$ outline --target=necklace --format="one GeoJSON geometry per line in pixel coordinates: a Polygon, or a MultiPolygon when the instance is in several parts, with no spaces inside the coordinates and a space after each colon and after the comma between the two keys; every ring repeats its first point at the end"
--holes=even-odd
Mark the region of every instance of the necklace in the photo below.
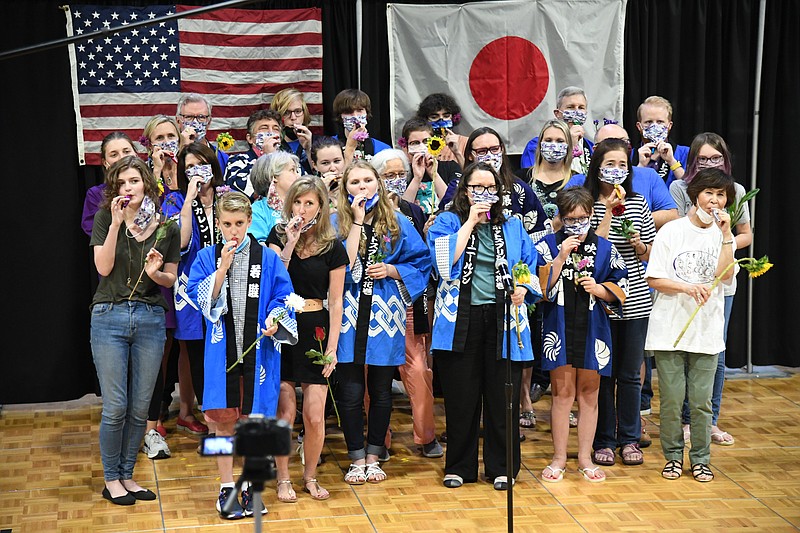
{"type": "MultiPolygon", "coordinates": [[[[129,258],[128,265],[128,274],[126,284],[127,288],[131,288],[132,257],[130,244],[130,240],[134,238],[133,236],[129,234],[129,230],[126,225],[125,232],[127,238],[126,240],[129,258]]],[[[140,251],[140,264],[144,265],[144,258],[143,254],[144,248],[144,243],[142,241],[140,251]]]]}

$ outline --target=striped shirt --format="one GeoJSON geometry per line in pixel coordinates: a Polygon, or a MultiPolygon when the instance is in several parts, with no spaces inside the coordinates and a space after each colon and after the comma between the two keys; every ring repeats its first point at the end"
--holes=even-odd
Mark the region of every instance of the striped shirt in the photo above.
{"type": "MultiPolygon", "coordinates": [[[[638,193],[625,198],[625,212],[620,216],[612,216],[611,227],[608,238],[612,242],[623,257],[628,268],[629,292],[622,309],[622,320],[629,320],[649,317],[652,306],[651,298],[648,285],[644,278],[645,266],[637,256],[634,249],[626,239],[613,230],[620,230],[622,221],[627,218],[633,222],[635,230],[639,232],[641,243],[652,244],[656,233],[655,225],[650,208],[643,196],[638,193]]],[[[606,207],[601,201],[595,201],[594,206],[594,211],[591,221],[591,226],[596,230],[605,215],[606,207]]]]}

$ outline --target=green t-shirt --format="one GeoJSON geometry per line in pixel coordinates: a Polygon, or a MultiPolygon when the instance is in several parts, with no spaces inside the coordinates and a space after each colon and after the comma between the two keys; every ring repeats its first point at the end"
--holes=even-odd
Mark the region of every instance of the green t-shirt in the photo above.
{"type": "Polygon", "coordinates": [[[490,224],[486,223],[477,225],[477,253],[475,261],[475,270],[472,282],[471,305],[481,305],[495,303],[495,287],[494,283],[495,263],[495,255],[493,238],[490,224]]]}
{"type": "MultiPolygon", "coordinates": [[[[180,231],[176,223],[172,223],[167,229],[166,236],[156,243],[156,230],[143,243],[127,236],[125,224],[120,225],[116,247],[114,265],[110,274],[101,278],[91,304],[93,306],[98,303],[120,303],[129,299],[163,307],[167,310],[167,305],[156,283],[143,271],[145,259],[150,248],[154,247],[164,256],[164,263],[178,263],[180,259],[180,231]],[[130,296],[135,286],[135,291],[132,297],[130,296]],[[141,273],[141,279],[136,286],[141,273]]],[[[112,219],[109,209],[101,209],[95,214],[90,246],[102,246],[106,239],[112,219]]]]}

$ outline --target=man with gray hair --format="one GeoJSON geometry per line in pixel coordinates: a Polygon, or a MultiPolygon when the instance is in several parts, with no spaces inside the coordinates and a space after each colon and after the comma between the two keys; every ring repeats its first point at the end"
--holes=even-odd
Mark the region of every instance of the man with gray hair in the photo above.
{"type": "Polygon", "coordinates": [[[188,144],[192,142],[199,142],[205,144],[215,150],[221,169],[225,173],[229,156],[206,138],[207,131],[212,119],[212,105],[206,97],[195,93],[190,93],[181,96],[177,106],[176,119],[180,126],[184,144],[188,144]]]}
{"type": "MultiPolygon", "coordinates": [[[[587,118],[587,99],[583,89],[572,85],[561,90],[557,96],[557,108],[552,112],[556,118],[565,122],[569,125],[574,147],[572,169],[576,172],[584,174],[588,167],[593,149],[593,143],[586,139],[586,133],[583,125],[587,118]]],[[[527,168],[534,166],[539,137],[535,136],[526,146],[521,157],[521,168],[527,168]]]]}

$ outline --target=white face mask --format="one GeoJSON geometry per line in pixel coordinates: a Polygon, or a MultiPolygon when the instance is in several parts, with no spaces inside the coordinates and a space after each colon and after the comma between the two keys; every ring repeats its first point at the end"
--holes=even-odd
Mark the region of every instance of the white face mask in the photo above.
{"type": "Polygon", "coordinates": [[[703,209],[696,205],[696,213],[698,217],[703,224],[708,224],[712,223],[715,219],[713,215],[708,213],[703,209]]]}

